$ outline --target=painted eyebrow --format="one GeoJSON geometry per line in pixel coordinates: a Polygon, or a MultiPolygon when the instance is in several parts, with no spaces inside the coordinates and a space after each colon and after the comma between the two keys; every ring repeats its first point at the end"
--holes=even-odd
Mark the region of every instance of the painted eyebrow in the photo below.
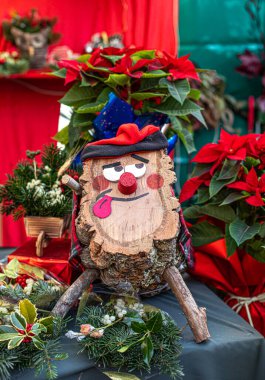
{"type": "Polygon", "coordinates": [[[118,166],[122,165],[121,164],[121,162],[113,162],[115,163],[104,165],[102,167],[103,169],[110,168],[118,166]]]}
{"type": "Polygon", "coordinates": [[[149,162],[149,160],[138,155],[134,154],[133,154],[130,156],[142,162],[147,163],[149,162]]]}

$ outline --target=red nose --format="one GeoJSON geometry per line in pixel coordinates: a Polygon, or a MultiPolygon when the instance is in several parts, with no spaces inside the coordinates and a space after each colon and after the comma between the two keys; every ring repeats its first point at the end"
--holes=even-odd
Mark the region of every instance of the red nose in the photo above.
{"type": "Polygon", "coordinates": [[[135,177],[132,173],[126,172],[121,175],[121,176],[118,183],[118,188],[121,193],[127,195],[129,195],[135,192],[137,188],[137,182],[135,177]]]}

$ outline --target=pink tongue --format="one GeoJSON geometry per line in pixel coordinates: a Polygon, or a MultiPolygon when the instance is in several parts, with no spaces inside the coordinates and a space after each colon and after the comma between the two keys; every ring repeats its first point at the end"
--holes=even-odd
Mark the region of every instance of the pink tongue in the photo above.
{"type": "Polygon", "coordinates": [[[93,211],[94,215],[100,218],[104,218],[108,217],[111,213],[111,205],[112,199],[110,196],[106,195],[105,196],[101,198],[95,203],[93,207],[93,211]]]}

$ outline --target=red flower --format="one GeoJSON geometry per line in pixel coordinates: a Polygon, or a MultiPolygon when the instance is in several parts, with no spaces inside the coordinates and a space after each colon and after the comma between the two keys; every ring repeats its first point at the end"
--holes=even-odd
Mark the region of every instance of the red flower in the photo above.
{"type": "Polygon", "coordinates": [[[265,133],[264,133],[260,135],[258,134],[254,134],[248,135],[247,148],[247,155],[256,158],[260,160],[261,162],[259,166],[259,169],[263,170],[265,167],[265,133]]]}
{"type": "Polygon", "coordinates": [[[200,176],[194,177],[185,182],[185,183],[182,188],[179,199],[180,203],[182,203],[191,198],[195,193],[199,187],[203,184],[206,186],[209,186],[211,178],[211,176],[207,173],[200,176]]]}
{"type": "Polygon", "coordinates": [[[135,78],[141,78],[144,72],[143,70],[139,70],[145,67],[153,61],[152,59],[140,59],[134,64],[133,65],[133,61],[130,56],[126,55],[120,60],[120,61],[116,63],[115,67],[111,68],[110,71],[114,73],[118,73],[125,74],[129,76],[135,78]]]}
{"type": "Polygon", "coordinates": [[[265,203],[262,198],[261,194],[263,194],[264,196],[265,190],[265,174],[263,174],[259,180],[256,172],[254,168],[252,167],[248,174],[247,173],[246,178],[244,182],[242,181],[238,181],[228,185],[226,186],[229,188],[245,191],[251,194],[246,198],[246,202],[251,205],[256,207],[263,206],[265,205],[265,203]]]}
{"type": "Polygon", "coordinates": [[[193,159],[192,162],[203,163],[214,163],[209,173],[213,174],[219,165],[227,158],[231,160],[244,160],[246,157],[246,147],[247,136],[230,135],[230,134],[223,130],[221,130],[220,140],[218,144],[212,143],[207,144],[203,147],[200,150],[193,159]]]}
{"type": "Polygon", "coordinates": [[[188,59],[189,57],[188,55],[178,58],[172,56],[164,52],[157,51],[157,57],[148,69],[152,70],[156,70],[160,69],[168,71],[172,75],[167,78],[170,80],[175,80],[180,79],[191,78],[200,81],[200,79],[196,71],[194,64],[188,59]]]}
{"type": "Polygon", "coordinates": [[[80,72],[81,70],[85,70],[87,69],[87,65],[83,63],[77,61],[71,60],[63,60],[58,62],[58,65],[60,69],[64,68],[66,69],[66,73],[65,84],[67,84],[75,80],[80,77],[80,72]]]}

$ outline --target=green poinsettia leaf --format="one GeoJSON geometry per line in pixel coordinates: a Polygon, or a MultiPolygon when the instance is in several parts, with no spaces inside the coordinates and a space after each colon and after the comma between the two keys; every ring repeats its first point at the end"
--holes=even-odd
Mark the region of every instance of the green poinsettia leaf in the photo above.
{"type": "Polygon", "coordinates": [[[77,113],[83,114],[84,113],[94,113],[99,112],[102,110],[109,100],[109,95],[111,91],[111,89],[110,88],[106,88],[102,90],[102,91],[96,100],[97,101],[92,101],[94,102],[87,103],[77,108],[75,111],[77,113]]]}
{"type": "Polygon", "coordinates": [[[196,219],[202,217],[200,216],[206,215],[225,222],[225,223],[229,223],[233,221],[234,220],[236,216],[234,211],[231,206],[221,206],[217,205],[207,204],[208,205],[197,206],[199,205],[194,205],[189,207],[184,210],[184,214],[185,218],[190,219],[196,219]]]}
{"type": "Polygon", "coordinates": [[[66,76],[66,70],[65,68],[61,68],[61,69],[54,71],[51,73],[47,73],[47,75],[55,76],[61,78],[65,78],[66,76]]]}
{"type": "Polygon", "coordinates": [[[182,142],[186,149],[188,153],[189,154],[190,154],[195,151],[196,151],[195,144],[194,146],[193,132],[190,132],[187,128],[183,127],[180,121],[175,117],[170,117],[171,125],[171,127],[176,134],[177,134],[179,138],[182,142]]]}
{"type": "Polygon", "coordinates": [[[146,92],[136,92],[131,94],[131,98],[137,100],[143,100],[152,98],[157,97],[164,97],[165,95],[164,93],[146,92]]]}
{"type": "Polygon", "coordinates": [[[149,367],[152,358],[154,354],[154,349],[152,341],[150,337],[148,336],[147,335],[141,345],[142,354],[143,353],[144,361],[149,367]]]}
{"type": "Polygon", "coordinates": [[[90,59],[91,55],[92,54],[85,54],[81,55],[76,59],[78,62],[85,63],[90,59]]]}
{"type": "Polygon", "coordinates": [[[219,174],[217,171],[212,178],[210,184],[209,188],[210,198],[214,197],[215,195],[219,193],[219,191],[225,187],[227,185],[235,181],[237,174],[237,172],[232,178],[220,180],[218,179],[219,175],[219,174]]]}
{"type": "Polygon", "coordinates": [[[218,180],[226,180],[232,178],[233,178],[237,175],[239,170],[241,166],[241,161],[232,160],[226,159],[223,165],[219,175],[218,178],[218,180]]]}
{"type": "Polygon", "coordinates": [[[230,194],[224,199],[224,200],[221,204],[221,206],[230,204],[234,202],[247,197],[247,195],[242,195],[242,193],[234,192],[230,194]]]}
{"type": "Polygon", "coordinates": [[[212,166],[212,164],[196,164],[196,165],[193,170],[191,174],[191,178],[195,177],[200,176],[209,172],[212,166]]]}
{"type": "Polygon", "coordinates": [[[259,236],[263,238],[265,238],[265,223],[264,223],[260,225],[259,236]]]}
{"type": "Polygon", "coordinates": [[[191,112],[191,115],[195,118],[206,128],[208,128],[205,120],[201,111],[202,110],[196,110],[198,111],[191,112]]]}
{"type": "Polygon", "coordinates": [[[115,88],[115,87],[120,86],[124,86],[130,82],[130,77],[124,74],[110,74],[107,80],[105,80],[105,84],[107,84],[115,88]]]}
{"type": "Polygon", "coordinates": [[[250,167],[254,167],[260,164],[260,160],[258,159],[253,158],[255,157],[251,157],[247,156],[245,160],[245,164],[249,170],[250,169],[252,168],[250,167]]]}
{"type": "Polygon", "coordinates": [[[174,81],[169,81],[168,79],[164,78],[160,80],[159,84],[163,86],[165,85],[168,89],[168,90],[171,95],[178,103],[183,104],[183,103],[187,97],[190,91],[190,87],[189,83],[187,79],[174,81]]]}
{"type": "Polygon", "coordinates": [[[62,105],[63,104],[70,106],[79,106],[85,104],[90,100],[96,99],[97,93],[93,87],[93,89],[89,87],[80,86],[80,83],[75,83],[68,91],[59,101],[62,105]]]}
{"type": "Polygon", "coordinates": [[[114,64],[125,56],[125,54],[121,55],[110,55],[100,54],[100,55],[108,60],[112,63],[114,64]]]}
{"type": "Polygon", "coordinates": [[[263,263],[265,263],[265,247],[264,240],[259,240],[253,239],[252,241],[247,244],[245,248],[248,254],[249,254],[255,259],[263,263]]]}
{"type": "Polygon", "coordinates": [[[163,320],[161,312],[157,312],[155,315],[146,322],[146,326],[149,331],[154,332],[159,332],[161,330],[163,322],[163,320]]]}
{"type": "Polygon", "coordinates": [[[11,349],[9,350],[16,348],[14,347],[18,347],[23,341],[24,337],[20,337],[19,336],[15,337],[11,339],[10,340],[8,343],[8,349],[11,349]]]}
{"type": "Polygon", "coordinates": [[[13,326],[17,329],[21,330],[25,330],[27,325],[27,322],[23,315],[19,314],[15,312],[12,312],[10,316],[10,320],[13,326]]]}
{"type": "Polygon", "coordinates": [[[206,221],[193,225],[190,229],[190,231],[192,235],[192,243],[194,247],[196,247],[210,243],[218,240],[223,238],[224,236],[223,232],[216,226],[213,225],[206,221]]]}
{"type": "Polygon", "coordinates": [[[169,116],[183,116],[192,114],[194,112],[201,110],[201,108],[195,103],[188,99],[185,100],[183,104],[181,104],[175,99],[174,99],[171,95],[167,100],[160,105],[156,107],[153,108],[153,110],[162,113],[166,114],[169,116]]]}
{"type": "Polygon", "coordinates": [[[168,77],[166,76],[170,75],[162,70],[154,70],[152,71],[151,71],[147,73],[143,73],[142,77],[140,78],[159,78],[168,77]]]}
{"type": "Polygon", "coordinates": [[[197,190],[197,199],[196,204],[202,204],[208,201],[210,196],[209,193],[209,188],[207,187],[202,187],[197,190]]]}
{"type": "Polygon", "coordinates": [[[256,235],[258,234],[260,229],[260,225],[259,223],[255,223],[251,226],[247,225],[244,221],[238,218],[237,218],[230,224],[229,228],[229,231],[231,236],[235,241],[238,247],[246,241],[251,239],[256,235]]]}
{"type": "Polygon", "coordinates": [[[27,323],[32,324],[36,321],[37,315],[37,310],[35,306],[27,299],[24,299],[19,302],[19,306],[20,314],[26,319],[27,323]]]}
{"type": "Polygon", "coordinates": [[[65,127],[61,130],[59,132],[58,131],[54,137],[53,135],[53,139],[61,143],[62,144],[67,145],[69,142],[69,129],[67,125],[66,127],[65,127]]]}
{"type": "Polygon", "coordinates": [[[73,114],[73,127],[82,127],[92,125],[94,117],[94,114],[93,116],[90,114],[79,114],[75,112],[73,114]]]}
{"type": "Polygon", "coordinates": [[[135,64],[139,59],[151,59],[155,58],[156,52],[156,50],[141,50],[136,52],[135,52],[130,56],[132,59],[135,64]]]}
{"type": "Polygon", "coordinates": [[[235,240],[231,237],[229,230],[229,225],[228,223],[225,227],[225,241],[226,245],[227,255],[229,257],[233,254],[234,254],[237,248],[237,244],[235,240]]]}
{"type": "Polygon", "coordinates": [[[197,101],[199,100],[201,95],[201,91],[197,89],[194,89],[192,88],[189,93],[188,96],[191,99],[197,101]]]}

